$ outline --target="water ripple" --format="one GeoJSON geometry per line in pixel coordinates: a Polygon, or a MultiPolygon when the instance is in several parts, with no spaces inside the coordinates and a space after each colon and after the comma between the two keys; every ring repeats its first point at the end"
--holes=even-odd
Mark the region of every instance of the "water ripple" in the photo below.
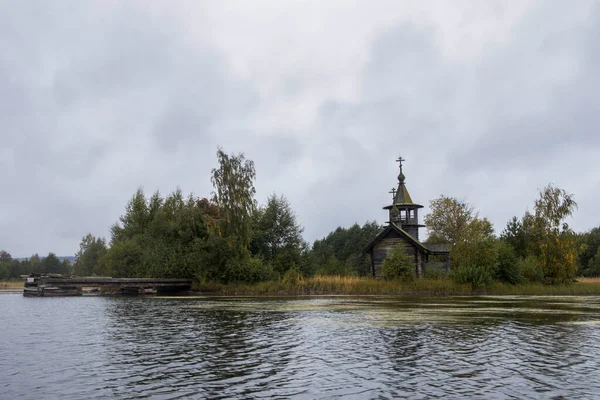
{"type": "Polygon", "coordinates": [[[83,298],[29,299],[16,295],[0,295],[1,342],[0,347],[0,397],[25,399],[50,398],[73,399],[128,398],[180,399],[185,398],[303,398],[310,399],[349,398],[539,398],[594,397],[600,390],[600,298],[594,297],[464,297],[437,299],[359,298],[316,298],[280,299],[237,298],[83,298]]]}

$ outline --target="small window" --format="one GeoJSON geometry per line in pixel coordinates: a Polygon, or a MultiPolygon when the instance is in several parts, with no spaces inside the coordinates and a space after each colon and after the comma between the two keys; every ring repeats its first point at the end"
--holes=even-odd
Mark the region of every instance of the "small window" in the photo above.
{"type": "Polygon", "coordinates": [[[404,221],[407,219],[407,214],[406,210],[402,210],[400,211],[401,215],[401,220],[404,221]]]}

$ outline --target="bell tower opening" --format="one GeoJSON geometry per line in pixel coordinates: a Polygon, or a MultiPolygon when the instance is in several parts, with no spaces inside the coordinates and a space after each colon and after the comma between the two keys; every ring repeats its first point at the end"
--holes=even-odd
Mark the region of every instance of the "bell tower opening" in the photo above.
{"type": "Polygon", "coordinates": [[[406,178],[403,172],[403,162],[407,160],[400,157],[395,161],[399,163],[398,187],[391,189],[389,193],[392,194],[392,204],[383,208],[389,211],[389,224],[394,224],[404,230],[414,238],[419,240],[419,228],[425,225],[419,224],[418,209],[424,206],[414,203],[405,185],[406,178]]]}

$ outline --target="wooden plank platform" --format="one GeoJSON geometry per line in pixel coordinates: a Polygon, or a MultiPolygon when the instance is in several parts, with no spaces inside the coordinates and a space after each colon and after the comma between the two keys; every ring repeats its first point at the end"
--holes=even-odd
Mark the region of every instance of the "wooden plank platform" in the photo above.
{"type": "Polygon", "coordinates": [[[40,296],[83,295],[83,288],[93,288],[108,287],[110,292],[116,290],[124,294],[130,294],[134,293],[145,294],[165,292],[178,292],[190,290],[192,285],[192,279],[123,278],[101,277],[77,277],[49,276],[32,274],[25,279],[23,295],[28,296],[40,296]]]}
{"type": "Polygon", "coordinates": [[[41,283],[52,285],[70,285],[93,286],[116,286],[139,287],[166,287],[183,287],[187,286],[191,287],[192,283],[192,279],[165,279],[143,278],[106,278],[102,277],[98,278],[94,277],[81,277],[65,278],[43,277],[36,278],[41,283]]]}

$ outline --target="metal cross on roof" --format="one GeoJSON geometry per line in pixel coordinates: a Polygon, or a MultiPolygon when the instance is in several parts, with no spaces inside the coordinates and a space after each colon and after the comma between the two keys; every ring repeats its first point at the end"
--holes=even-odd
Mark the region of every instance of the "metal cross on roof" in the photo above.
{"type": "Polygon", "coordinates": [[[403,159],[401,156],[395,161],[400,163],[399,164],[400,169],[402,169],[402,162],[407,160],[403,159]]]}
{"type": "Polygon", "coordinates": [[[393,201],[395,199],[395,195],[397,190],[394,188],[393,187],[389,193],[391,193],[393,197],[393,201]]]}

